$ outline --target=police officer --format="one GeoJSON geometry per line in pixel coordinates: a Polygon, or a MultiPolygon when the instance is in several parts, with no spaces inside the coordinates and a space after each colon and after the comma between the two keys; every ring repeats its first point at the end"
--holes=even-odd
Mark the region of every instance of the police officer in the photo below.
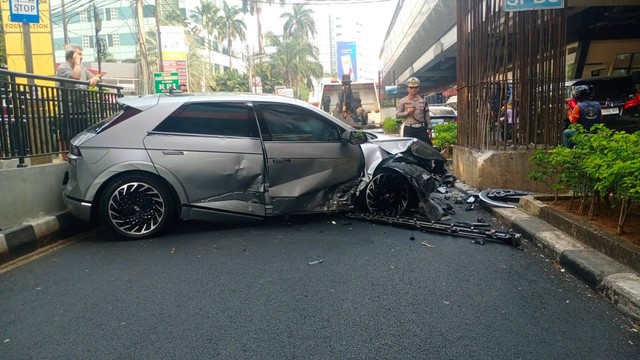
{"type": "MultiPolygon", "coordinates": [[[[593,125],[601,122],[602,116],[602,111],[599,103],[590,99],[589,87],[585,85],[580,85],[575,88],[572,94],[577,103],[569,115],[569,120],[571,124],[581,124],[585,130],[589,131],[593,125]]],[[[573,149],[574,145],[571,140],[577,129],[569,128],[563,131],[563,146],[573,149]]]]}
{"type": "Polygon", "coordinates": [[[432,146],[430,135],[432,129],[430,119],[428,106],[423,98],[419,94],[419,89],[420,81],[416,77],[412,77],[407,81],[408,91],[408,95],[402,98],[398,103],[396,117],[403,120],[403,136],[416,138],[425,142],[432,146]]]}

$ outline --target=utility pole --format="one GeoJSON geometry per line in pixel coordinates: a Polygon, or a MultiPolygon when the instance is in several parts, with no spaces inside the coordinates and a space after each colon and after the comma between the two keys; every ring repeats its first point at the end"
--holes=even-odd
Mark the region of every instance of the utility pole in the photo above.
{"type": "Polygon", "coordinates": [[[95,42],[97,58],[98,66],[98,74],[101,75],[101,61],[102,53],[105,49],[102,49],[102,45],[99,38],[99,33],[101,30],[102,23],[98,13],[97,7],[94,2],[94,10],[95,32],[95,42]]]}
{"type": "Polygon", "coordinates": [[[69,44],[68,32],[66,18],[65,1],[61,0],[61,5],[62,21],[63,29],[64,43],[65,45],[69,44]]]}
{"type": "Polygon", "coordinates": [[[142,76],[142,83],[139,90],[142,90],[142,94],[148,94],[150,85],[149,78],[149,72],[148,55],[146,46],[146,42],[144,34],[143,2],[143,0],[136,0],[136,7],[138,27],[138,40],[140,51],[140,73],[142,76]]]}
{"type": "Polygon", "coordinates": [[[159,72],[163,72],[163,66],[162,49],[161,34],[160,30],[161,26],[161,1],[163,0],[156,0],[156,12],[155,12],[157,35],[158,58],[158,66],[159,72]]]}

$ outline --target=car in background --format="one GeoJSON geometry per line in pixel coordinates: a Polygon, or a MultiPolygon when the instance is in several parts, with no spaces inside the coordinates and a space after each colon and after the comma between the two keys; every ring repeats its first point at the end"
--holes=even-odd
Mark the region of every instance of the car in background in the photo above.
{"type": "Polygon", "coordinates": [[[100,219],[117,235],[127,238],[144,238],[158,235],[177,219],[190,219],[220,221],[252,221],[280,215],[345,211],[356,209],[392,216],[412,211],[431,219],[433,202],[428,195],[447,180],[446,159],[429,145],[412,138],[378,138],[369,140],[366,133],[352,128],[325,112],[302,101],[280,96],[260,94],[218,94],[214,95],[160,94],[119,99],[122,111],[90,127],[72,139],[68,156],[68,169],[64,179],[63,201],[70,213],[83,220],[100,219]]]}
{"type": "Polygon", "coordinates": [[[430,117],[432,126],[433,126],[447,122],[457,122],[457,112],[451,107],[447,105],[435,104],[433,105],[429,104],[430,117]]]}
{"type": "MultiPolygon", "coordinates": [[[[577,104],[576,100],[572,98],[572,93],[575,88],[580,85],[586,85],[590,90],[591,99],[600,103],[602,111],[604,125],[609,129],[631,133],[640,130],[640,96],[636,87],[637,82],[632,75],[626,76],[606,76],[575,80],[566,82],[566,92],[565,109],[568,115],[577,104]]],[[[568,116],[565,120],[565,126],[569,126],[568,116]]]]}

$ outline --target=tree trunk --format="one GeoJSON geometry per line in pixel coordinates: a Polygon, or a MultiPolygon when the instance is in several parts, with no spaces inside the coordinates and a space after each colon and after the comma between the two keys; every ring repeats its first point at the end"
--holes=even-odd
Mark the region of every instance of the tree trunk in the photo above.
{"type": "Polygon", "coordinates": [[[260,16],[262,9],[261,11],[261,6],[258,4],[256,4],[256,10],[257,28],[258,36],[259,54],[263,54],[265,53],[264,48],[264,40],[262,32],[262,28],[260,16]]]}

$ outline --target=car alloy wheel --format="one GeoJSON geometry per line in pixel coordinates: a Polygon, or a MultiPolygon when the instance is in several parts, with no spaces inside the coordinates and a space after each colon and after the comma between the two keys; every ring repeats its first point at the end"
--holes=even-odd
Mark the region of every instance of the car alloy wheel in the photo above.
{"type": "Polygon", "coordinates": [[[133,176],[135,177],[121,179],[112,183],[104,194],[101,204],[101,212],[103,219],[116,233],[124,237],[135,238],[151,237],[162,231],[172,217],[172,200],[164,184],[150,177],[142,176],[133,176]]]}
{"type": "Polygon", "coordinates": [[[411,192],[410,185],[406,179],[396,172],[388,171],[384,171],[374,177],[367,187],[366,194],[366,204],[369,211],[373,213],[389,216],[399,216],[408,206],[411,192]]]}

